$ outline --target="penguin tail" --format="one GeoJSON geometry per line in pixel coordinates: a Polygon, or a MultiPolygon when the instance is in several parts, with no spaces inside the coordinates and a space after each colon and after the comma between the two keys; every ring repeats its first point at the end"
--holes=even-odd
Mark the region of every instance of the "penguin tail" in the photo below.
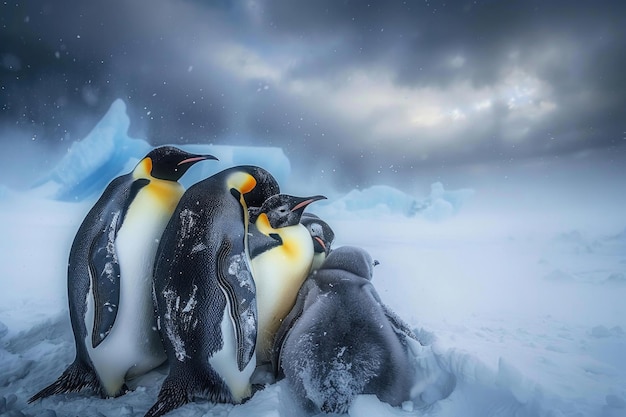
{"type": "Polygon", "coordinates": [[[34,395],[28,400],[28,404],[52,395],[73,392],[77,392],[85,388],[92,388],[100,394],[101,390],[99,381],[93,369],[77,359],[69,366],[57,380],[34,395]]]}

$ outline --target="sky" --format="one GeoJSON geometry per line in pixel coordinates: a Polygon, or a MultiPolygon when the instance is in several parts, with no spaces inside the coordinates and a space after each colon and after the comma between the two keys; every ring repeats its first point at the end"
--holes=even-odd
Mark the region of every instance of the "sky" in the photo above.
{"type": "Polygon", "coordinates": [[[84,137],[118,96],[126,101],[131,119],[130,136],[147,139],[151,143],[204,143],[282,147],[298,173],[315,175],[347,189],[385,182],[410,188],[417,178],[426,177],[421,186],[442,178],[455,186],[466,186],[486,171],[504,177],[515,175],[552,179],[556,168],[567,181],[570,172],[591,171],[601,179],[620,181],[626,168],[626,107],[626,4],[622,1],[390,1],[284,0],[280,1],[122,0],[87,2],[80,0],[13,0],[0,2],[0,140],[5,151],[0,162],[19,159],[18,151],[45,150],[38,160],[50,163],[74,141],[84,137]]]}

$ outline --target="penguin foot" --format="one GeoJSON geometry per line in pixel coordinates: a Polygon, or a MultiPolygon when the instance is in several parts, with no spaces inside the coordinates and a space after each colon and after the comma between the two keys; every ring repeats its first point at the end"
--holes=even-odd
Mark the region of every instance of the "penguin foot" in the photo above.
{"type": "Polygon", "coordinates": [[[57,380],[31,397],[27,402],[30,403],[49,396],[59,394],[73,392],[77,392],[85,388],[91,388],[100,394],[102,391],[97,376],[93,370],[76,359],[63,373],[57,380]]]}
{"type": "Polygon", "coordinates": [[[156,403],[148,410],[144,417],[159,417],[189,402],[189,397],[181,390],[175,387],[164,383],[164,385],[159,393],[156,403]]]}
{"type": "Polygon", "coordinates": [[[196,370],[193,372],[176,373],[174,376],[170,374],[164,381],[155,404],[147,412],[144,417],[158,417],[167,413],[192,401],[195,397],[208,399],[210,402],[221,403],[235,403],[231,393],[223,381],[218,381],[202,371],[196,370]]]}

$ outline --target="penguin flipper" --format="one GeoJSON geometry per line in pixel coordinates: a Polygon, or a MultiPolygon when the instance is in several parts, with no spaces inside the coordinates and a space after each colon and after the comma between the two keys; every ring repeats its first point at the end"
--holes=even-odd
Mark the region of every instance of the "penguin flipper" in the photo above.
{"type": "Polygon", "coordinates": [[[100,384],[96,374],[93,369],[76,359],[62,374],[58,379],[51,384],[29,398],[28,404],[53,395],[72,392],[77,392],[85,388],[91,388],[98,393],[102,392],[100,384]]]}
{"type": "Polygon", "coordinates": [[[418,338],[408,324],[386,305],[381,303],[380,304],[387,319],[388,319],[396,333],[401,335],[415,340],[419,342],[418,338]]]}
{"type": "Polygon", "coordinates": [[[230,307],[229,313],[233,322],[237,345],[237,363],[239,371],[243,371],[254,355],[256,344],[258,316],[256,302],[256,290],[253,278],[247,263],[245,253],[232,253],[232,242],[225,238],[217,251],[217,273],[218,283],[228,299],[230,307]]]}
{"type": "Polygon", "coordinates": [[[150,180],[140,179],[133,182],[126,193],[122,193],[117,201],[114,200],[110,202],[119,208],[115,210],[108,210],[103,213],[101,229],[92,242],[89,251],[89,271],[91,278],[94,301],[94,320],[92,334],[92,345],[94,349],[107,337],[115,322],[119,305],[120,289],[120,267],[115,245],[115,241],[124,219],[126,213],[130,204],[140,189],[148,184],[150,180]],[[118,201],[123,198],[123,202],[118,201]]]}

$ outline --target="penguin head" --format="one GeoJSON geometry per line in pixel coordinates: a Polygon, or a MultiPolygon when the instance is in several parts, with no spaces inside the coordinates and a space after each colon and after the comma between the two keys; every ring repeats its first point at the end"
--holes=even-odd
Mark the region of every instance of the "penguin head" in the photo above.
{"type": "Polygon", "coordinates": [[[204,160],[218,160],[214,155],[201,155],[189,153],[178,148],[170,146],[163,146],[154,149],[147,154],[142,160],[139,165],[143,170],[145,174],[158,179],[170,181],[178,181],[186,172],[191,166],[197,162],[204,160]]]}
{"type": "Polygon", "coordinates": [[[326,256],[330,253],[331,245],[334,239],[334,232],[327,223],[314,214],[308,213],[303,213],[300,221],[308,230],[313,240],[314,250],[315,253],[324,253],[326,256]]]}
{"type": "Polygon", "coordinates": [[[363,278],[371,280],[373,276],[373,269],[377,261],[374,261],[368,252],[361,248],[352,246],[341,246],[330,253],[319,270],[328,270],[337,269],[346,271],[363,278]]]}
{"type": "Polygon", "coordinates": [[[238,191],[242,192],[245,201],[248,207],[254,206],[256,207],[261,206],[268,197],[278,194],[280,190],[278,183],[274,177],[265,169],[255,166],[241,166],[236,168],[241,172],[248,174],[253,178],[253,185],[249,186],[245,189],[240,188],[238,191]]]}
{"type": "Polygon", "coordinates": [[[309,204],[327,197],[319,195],[308,197],[297,197],[285,194],[278,194],[270,197],[265,201],[259,209],[254,209],[250,211],[251,215],[251,221],[255,222],[260,215],[265,214],[271,227],[275,229],[299,224],[304,210],[309,204]]]}

